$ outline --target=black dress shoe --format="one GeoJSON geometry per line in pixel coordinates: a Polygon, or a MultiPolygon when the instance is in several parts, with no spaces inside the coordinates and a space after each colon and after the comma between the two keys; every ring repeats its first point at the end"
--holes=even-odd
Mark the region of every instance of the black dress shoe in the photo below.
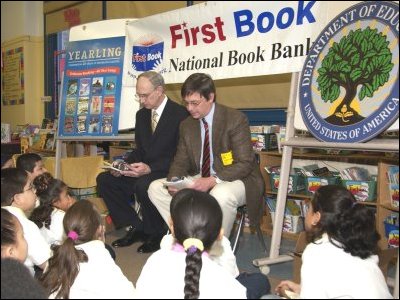
{"type": "Polygon", "coordinates": [[[156,236],[158,237],[151,237],[145,242],[137,249],[137,252],[142,253],[151,253],[156,251],[160,249],[160,244],[162,237],[156,236]]]}
{"type": "Polygon", "coordinates": [[[126,235],[122,238],[114,241],[113,243],[112,241],[112,246],[116,248],[129,246],[136,242],[145,240],[147,236],[141,231],[137,231],[135,228],[131,227],[128,231],[126,235]]]}

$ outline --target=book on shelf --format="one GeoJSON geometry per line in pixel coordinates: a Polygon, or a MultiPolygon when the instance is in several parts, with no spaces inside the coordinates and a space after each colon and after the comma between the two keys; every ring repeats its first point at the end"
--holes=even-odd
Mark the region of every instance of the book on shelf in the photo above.
{"type": "Polygon", "coordinates": [[[388,183],[389,188],[390,198],[391,205],[395,208],[399,208],[399,166],[392,165],[394,166],[388,166],[387,176],[389,184],[388,183]]]}
{"type": "Polygon", "coordinates": [[[316,176],[313,173],[314,170],[319,169],[319,166],[316,164],[313,164],[309,165],[303,166],[303,168],[306,174],[306,176],[310,176],[311,177],[316,176]]]}
{"type": "Polygon", "coordinates": [[[265,166],[264,168],[267,173],[270,174],[280,174],[281,167],[279,166],[265,166]]]}
{"type": "Polygon", "coordinates": [[[340,172],[341,179],[348,180],[367,181],[371,179],[368,170],[360,167],[356,167],[354,166],[355,167],[351,167],[341,170],[340,172]]]}

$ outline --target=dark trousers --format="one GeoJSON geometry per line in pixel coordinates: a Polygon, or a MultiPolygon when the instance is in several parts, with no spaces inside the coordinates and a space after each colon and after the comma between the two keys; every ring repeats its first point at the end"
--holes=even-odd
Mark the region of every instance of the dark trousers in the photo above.
{"type": "Polygon", "coordinates": [[[103,198],[108,208],[114,224],[117,228],[132,225],[139,231],[143,231],[145,234],[154,235],[161,233],[165,230],[165,223],[158,211],[149,199],[147,191],[151,182],[157,179],[165,177],[165,174],[157,173],[151,173],[137,178],[124,176],[116,177],[107,172],[102,172],[97,177],[97,189],[99,196],[103,198]],[[131,205],[135,200],[139,201],[141,207],[142,221],[131,205]]]}
{"type": "Polygon", "coordinates": [[[243,272],[236,278],[247,290],[247,299],[260,299],[262,295],[266,295],[270,293],[271,287],[267,276],[263,274],[258,272],[250,273],[243,272]]]}

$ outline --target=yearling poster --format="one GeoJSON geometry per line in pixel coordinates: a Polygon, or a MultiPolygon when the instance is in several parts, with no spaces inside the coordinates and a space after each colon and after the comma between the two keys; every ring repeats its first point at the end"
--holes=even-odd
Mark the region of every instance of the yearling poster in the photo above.
{"type": "Polygon", "coordinates": [[[125,36],[109,38],[77,41],[70,41],[66,51],[66,64],[63,85],[60,114],[59,131],[59,136],[82,136],[86,135],[107,136],[118,134],[118,127],[124,53],[125,36]]]}

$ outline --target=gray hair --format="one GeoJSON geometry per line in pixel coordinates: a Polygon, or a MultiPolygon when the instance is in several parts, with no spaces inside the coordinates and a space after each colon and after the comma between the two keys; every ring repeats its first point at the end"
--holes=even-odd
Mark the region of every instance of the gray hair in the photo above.
{"type": "Polygon", "coordinates": [[[143,73],[142,73],[138,76],[137,80],[142,77],[146,78],[150,81],[154,88],[156,88],[159,86],[161,86],[164,91],[165,89],[165,83],[164,79],[162,75],[154,71],[148,71],[143,73]]]}

